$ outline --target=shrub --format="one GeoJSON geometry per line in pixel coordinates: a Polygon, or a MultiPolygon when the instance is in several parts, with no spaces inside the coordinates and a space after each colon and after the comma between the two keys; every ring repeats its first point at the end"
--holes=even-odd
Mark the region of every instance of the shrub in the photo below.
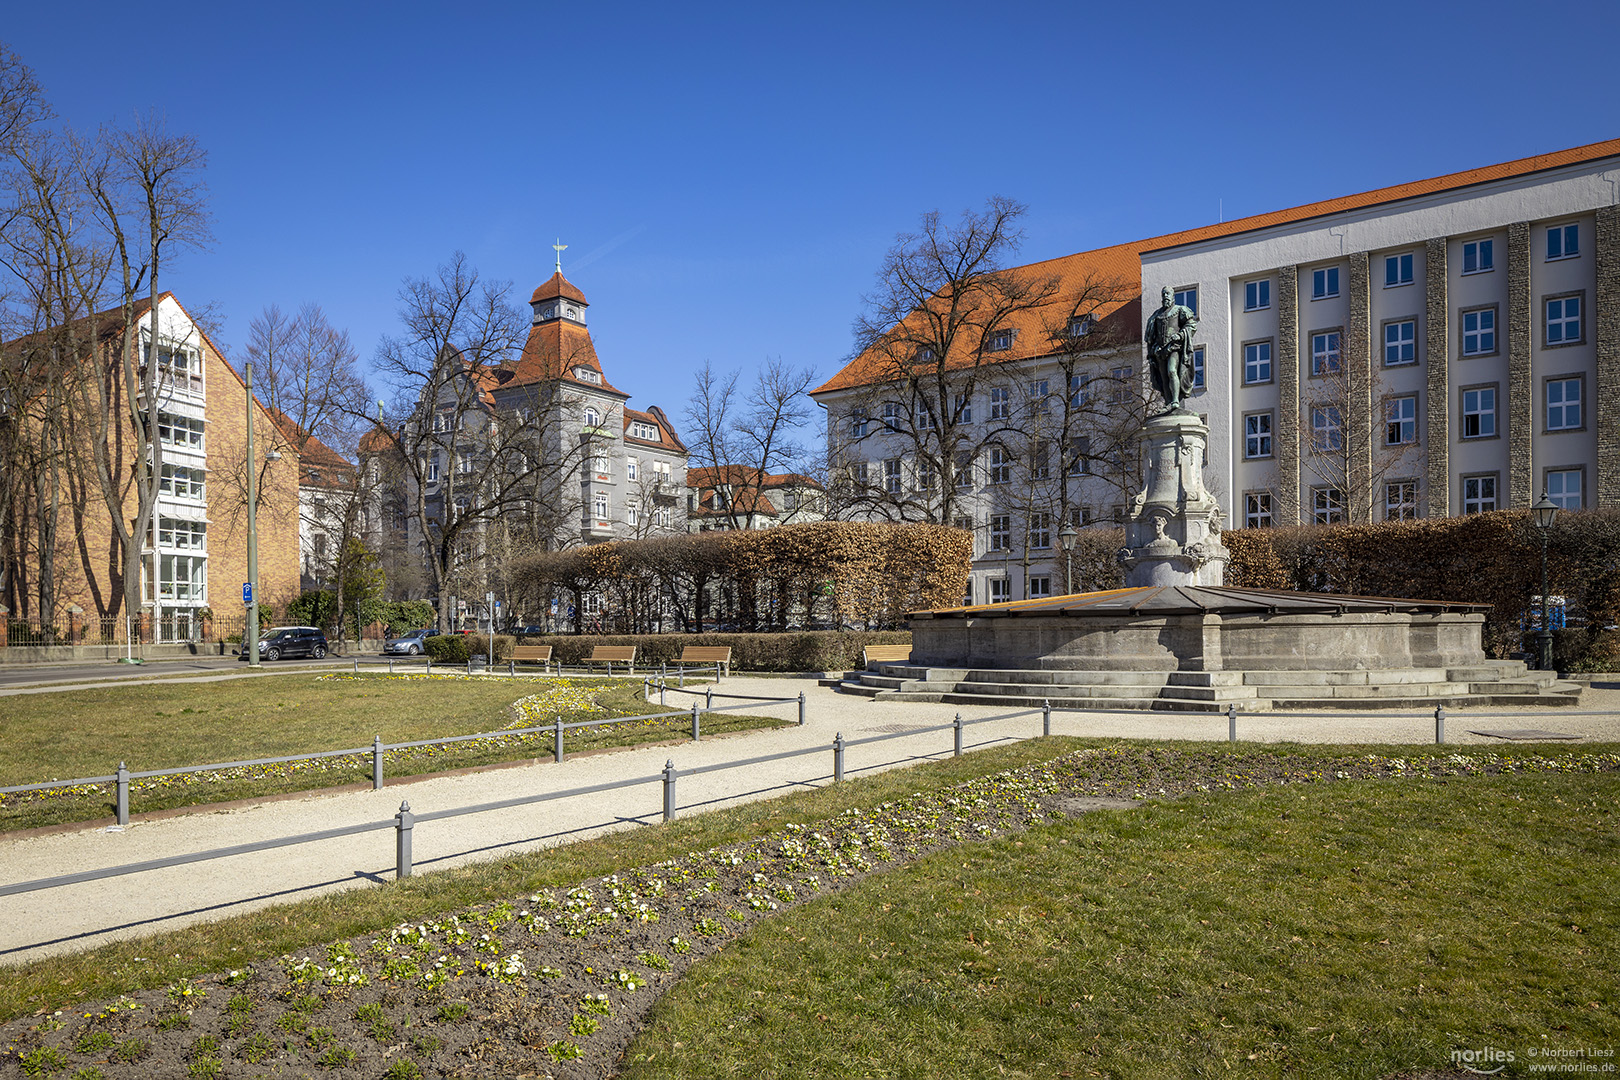
{"type": "MultiPolygon", "coordinates": [[[[512,635],[497,634],[493,636],[494,661],[503,660],[510,656],[516,640],[512,635]]],[[[488,634],[473,634],[465,637],[470,652],[477,655],[485,655],[490,651],[491,639],[488,634]]]]}
{"type": "Polygon", "coordinates": [[[453,635],[434,635],[425,639],[423,645],[426,652],[432,660],[447,663],[467,663],[470,653],[466,636],[453,635]]]}

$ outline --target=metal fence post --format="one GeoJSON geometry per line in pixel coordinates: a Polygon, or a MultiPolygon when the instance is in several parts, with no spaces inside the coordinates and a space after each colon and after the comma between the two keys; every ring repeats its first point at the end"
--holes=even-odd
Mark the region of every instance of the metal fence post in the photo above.
{"type": "Polygon", "coordinates": [[[432,657],[428,656],[426,659],[426,667],[425,674],[431,675],[432,663],[432,657]]]}
{"type": "Polygon", "coordinates": [[[410,877],[412,866],[412,832],[414,825],[414,818],[407,801],[402,801],[400,809],[396,815],[396,880],[410,877]]]}
{"type": "Polygon", "coordinates": [[[806,722],[806,696],[805,692],[801,690],[798,696],[798,726],[804,726],[806,722]]]}
{"type": "Polygon", "coordinates": [[[691,708],[691,732],[693,741],[698,741],[700,736],[700,712],[698,703],[694,701],[691,708]]]}
{"type": "Polygon", "coordinates": [[[664,807],[663,811],[664,821],[672,821],[676,815],[676,771],[671,759],[666,761],[666,765],[663,771],[664,799],[664,807]]]}
{"type": "Polygon", "coordinates": [[[666,688],[666,683],[665,678],[661,673],[659,681],[659,699],[660,707],[667,707],[666,688]]]}
{"type": "Polygon", "coordinates": [[[959,712],[955,714],[954,725],[954,756],[961,756],[963,749],[963,728],[962,719],[959,712]]]}
{"type": "Polygon", "coordinates": [[[707,688],[705,696],[705,710],[712,711],[713,691],[713,686],[707,688]]]}
{"type": "Polygon", "coordinates": [[[509,659],[508,663],[509,665],[509,676],[515,676],[515,659],[509,659]]]}
{"type": "Polygon", "coordinates": [[[374,736],[374,742],[372,750],[372,774],[373,790],[382,790],[384,782],[383,747],[379,736],[374,736]]]}
{"type": "Polygon", "coordinates": [[[352,658],[353,668],[353,672],[357,674],[358,672],[358,656],[352,658]]]}
{"type": "Polygon", "coordinates": [[[564,732],[563,723],[559,717],[555,718],[554,729],[554,762],[561,763],[564,759],[564,732]]]}
{"type": "Polygon", "coordinates": [[[833,743],[834,757],[834,781],[839,782],[843,781],[844,767],[844,749],[842,733],[838,732],[833,743]]]}
{"type": "Polygon", "coordinates": [[[389,674],[392,675],[394,674],[394,659],[390,656],[388,660],[389,670],[389,674]]]}
{"type": "Polygon", "coordinates": [[[1436,744],[1443,744],[1445,741],[1445,731],[1444,727],[1445,713],[1443,705],[1436,705],[1434,716],[1435,722],[1435,740],[1436,744]]]}
{"type": "Polygon", "coordinates": [[[1044,700],[1042,709],[1043,717],[1043,737],[1049,737],[1051,734],[1051,714],[1052,710],[1049,700],[1044,700]]]}
{"type": "Polygon", "coordinates": [[[125,762],[121,761],[117,769],[116,790],[116,816],[117,824],[121,826],[127,826],[129,822],[129,772],[125,762]]]}
{"type": "Polygon", "coordinates": [[[678,686],[684,689],[684,664],[678,664],[678,686]]]}
{"type": "Polygon", "coordinates": [[[467,662],[467,674],[470,676],[473,672],[472,661],[470,658],[467,662]]]}
{"type": "Polygon", "coordinates": [[[1235,704],[1229,703],[1227,713],[1229,724],[1229,742],[1235,743],[1237,741],[1236,724],[1236,711],[1235,704]]]}

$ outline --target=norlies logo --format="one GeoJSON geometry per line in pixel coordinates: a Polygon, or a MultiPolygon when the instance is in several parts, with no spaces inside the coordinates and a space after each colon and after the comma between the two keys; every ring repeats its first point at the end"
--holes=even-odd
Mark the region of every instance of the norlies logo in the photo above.
{"type": "Polygon", "coordinates": [[[1506,1065],[1515,1061],[1516,1054],[1512,1051],[1486,1046],[1480,1049],[1453,1049],[1450,1053],[1451,1060],[1465,1071],[1479,1075],[1491,1075],[1502,1072],[1506,1065]]]}

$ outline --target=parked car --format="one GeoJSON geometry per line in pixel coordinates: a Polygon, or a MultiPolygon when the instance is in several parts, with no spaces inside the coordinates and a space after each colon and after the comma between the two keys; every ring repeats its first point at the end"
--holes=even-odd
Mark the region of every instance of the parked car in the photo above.
{"type": "Polygon", "coordinates": [[[420,655],[425,649],[425,639],[437,633],[431,626],[409,631],[396,638],[389,639],[386,643],[384,649],[385,654],[404,655],[420,655]]]}
{"type": "Polygon", "coordinates": [[[516,636],[537,636],[545,634],[545,628],[539,625],[524,625],[515,627],[511,632],[516,636]]]}
{"type": "MultiPolygon", "coordinates": [[[[327,637],[318,628],[306,626],[273,627],[264,632],[257,644],[260,658],[268,661],[303,656],[319,659],[326,657],[328,649],[327,637]]],[[[248,650],[243,650],[240,659],[248,660],[248,650]]]]}

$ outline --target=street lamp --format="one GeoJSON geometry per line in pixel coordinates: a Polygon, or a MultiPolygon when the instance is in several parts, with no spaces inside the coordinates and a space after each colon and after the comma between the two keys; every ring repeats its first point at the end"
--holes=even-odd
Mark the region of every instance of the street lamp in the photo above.
{"type": "Polygon", "coordinates": [[[1060,546],[1065,556],[1066,569],[1065,580],[1067,594],[1073,594],[1072,569],[1072,550],[1078,533],[1071,522],[1066,522],[1058,536],[1060,546]]]}
{"type": "Polygon", "coordinates": [[[247,580],[244,586],[245,619],[242,640],[243,647],[248,650],[248,663],[251,668],[258,668],[260,664],[258,644],[258,592],[256,505],[257,501],[254,417],[251,361],[244,361],[244,383],[246,400],[247,542],[247,580]]]}
{"type": "Polygon", "coordinates": [[[1540,670],[1549,670],[1552,666],[1552,636],[1550,628],[1550,606],[1548,594],[1548,548],[1550,532],[1559,508],[1550,499],[1545,489],[1540,500],[1531,509],[1533,526],[1540,535],[1541,545],[1541,628],[1535,633],[1537,666],[1540,670]]]}

